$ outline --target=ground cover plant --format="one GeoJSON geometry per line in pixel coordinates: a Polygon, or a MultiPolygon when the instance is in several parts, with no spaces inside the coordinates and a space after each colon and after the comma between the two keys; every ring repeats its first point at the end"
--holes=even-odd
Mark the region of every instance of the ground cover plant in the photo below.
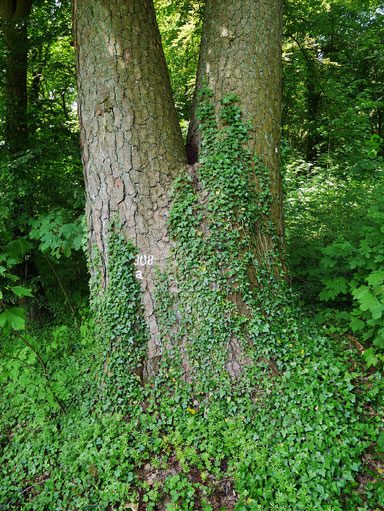
{"type": "MultiPolygon", "coordinates": [[[[7,399],[2,400],[2,465],[1,505],[6,509],[48,509],[79,509],[91,506],[101,509],[305,509],[337,510],[374,509],[382,505],[382,399],[383,383],[380,373],[369,374],[353,344],[326,336],[300,314],[285,283],[278,281],[266,267],[262,288],[255,294],[244,291],[246,266],[239,267],[235,251],[251,250],[252,238],[245,234],[241,242],[230,223],[240,218],[246,230],[258,200],[248,200],[247,177],[252,171],[250,155],[233,140],[248,136],[234,97],[226,100],[222,114],[228,125],[221,133],[208,121],[206,152],[199,174],[209,199],[202,205],[189,175],[175,183],[175,198],[170,223],[179,244],[174,257],[181,257],[184,265],[177,275],[180,294],[187,301],[179,335],[184,336],[190,324],[188,300],[199,296],[197,314],[204,314],[192,348],[180,354],[181,343],[173,339],[174,349],[154,380],[144,383],[134,370],[143,353],[137,340],[147,332],[138,326],[139,285],[126,266],[134,268],[135,252],[112,228],[110,240],[111,252],[110,289],[96,306],[97,345],[94,341],[94,323],[85,317],[80,330],[70,327],[45,327],[43,340],[40,332],[27,331],[28,344],[45,347],[40,356],[49,359],[50,384],[60,399],[62,411],[38,371],[38,360],[13,334],[5,343],[5,357],[2,364],[2,390],[7,399]],[[228,334],[233,331],[253,362],[234,380],[226,369],[228,334]],[[250,317],[237,315],[227,291],[240,289],[251,312],[250,317]],[[202,243],[198,213],[206,207],[213,214],[206,228],[210,242],[202,243]],[[227,262],[220,286],[212,290],[209,280],[216,278],[224,257],[227,262]],[[186,379],[185,357],[193,367],[205,366],[203,378],[193,368],[186,379]],[[183,222],[186,207],[197,209],[188,223],[183,222]],[[100,359],[109,361],[100,381],[100,359]],[[205,276],[201,281],[190,277],[198,269],[205,276]],[[227,216],[216,205],[227,203],[227,216]],[[126,330],[118,330],[124,315],[126,330]],[[225,170],[235,179],[225,179],[225,170]],[[232,215],[235,203],[239,216],[232,215]]],[[[163,298],[165,332],[173,331],[171,309],[163,298]]],[[[202,120],[213,121],[208,100],[201,114],[202,120]]],[[[159,277],[160,283],[172,273],[159,277]]],[[[267,196],[261,191],[258,201],[267,196]]]]}

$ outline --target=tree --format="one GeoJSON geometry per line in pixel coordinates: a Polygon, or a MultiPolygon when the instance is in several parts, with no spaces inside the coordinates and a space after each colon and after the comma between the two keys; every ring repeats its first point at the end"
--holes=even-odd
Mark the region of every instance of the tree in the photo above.
{"type": "MultiPolygon", "coordinates": [[[[109,280],[109,240],[111,227],[116,217],[126,240],[131,240],[138,250],[136,276],[142,284],[145,313],[150,332],[149,360],[160,355],[158,318],[155,312],[155,265],[161,272],[165,270],[172,246],[167,222],[171,206],[172,183],[185,168],[190,180],[200,180],[193,165],[187,168],[187,159],[173,101],[171,88],[152,1],[76,0],[74,4],[74,29],[77,63],[81,141],[87,198],[87,216],[90,235],[90,251],[92,271],[100,275],[102,295],[107,291],[109,280]]],[[[275,246],[281,255],[283,244],[282,198],[279,165],[280,86],[282,5],[281,0],[264,0],[256,4],[252,0],[228,2],[207,1],[192,125],[188,143],[190,158],[195,162],[202,138],[196,119],[197,99],[207,76],[212,93],[216,121],[221,124],[219,109],[228,92],[239,98],[239,107],[243,110],[245,123],[250,123],[250,133],[244,137],[239,150],[246,146],[250,155],[256,152],[263,163],[253,161],[253,169],[263,168],[269,181],[266,192],[270,197],[261,215],[254,219],[253,247],[255,260],[266,262],[275,246]],[[265,219],[271,226],[267,232],[260,228],[265,219]]],[[[250,264],[247,272],[250,287],[258,287],[257,267],[250,264]]],[[[261,191],[261,179],[255,173],[251,179],[254,191],[261,191]]],[[[238,296],[232,300],[245,313],[242,297],[238,296]]],[[[275,274],[279,257],[275,255],[271,268],[275,274]]]]}
{"type": "Polygon", "coordinates": [[[324,3],[317,0],[302,2],[290,0],[285,5],[283,99],[284,107],[282,127],[283,134],[292,148],[302,154],[305,159],[315,165],[327,164],[327,168],[332,167],[344,173],[346,168],[353,166],[360,174],[374,173],[377,166],[373,161],[377,144],[382,152],[381,118],[382,106],[382,55],[378,49],[383,27],[379,1],[373,0],[361,2],[330,2],[324,9],[324,3]]]}
{"type": "MultiPolygon", "coordinates": [[[[278,162],[279,74],[280,1],[208,1],[189,144],[196,157],[188,164],[175,113],[151,0],[73,0],[78,60],[83,152],[88,190],[88,215],[91,228],[92,315],[78,303],[82,319],[78,329],[57,307],[57,296],[46,295],[50,310],[49,321],[16,334],[26,320],[14,301],[32,293],[23,285],[16,285],[12,266],[31,257],[8,252],[13,262],[0,253],[0,367],[0,421],[1,467],[0,504],[5,509],[87,509],[222,509],[255,510],[376,509],[382,502],[379,461],[384,442],[382,403],[383,378],[362,366],[359,340],[349,337],[339,314],[326,310],[323,328],[316,328],[312,302],[303,315],[281,277],[282,226],[279,183],[278,162]],[[147,356],[148,330],[145,319],[151,327],[149,381],[140,373],[147,356]],[[152,268],[160,261],[160,274],[152,268]]],[[[25,239],[36,239],[32,253],[67,254],[81,242],[74,220],[76,193],[83,193],[75,159],[68,159],[71,136],[71,111],[75,101],[71,79],[76,73],[56,73],[71,67],[70,36],[46,38],[50,23],[57,24],[55,9],[70,7],[69,1],[35,0],[30,23],[28,80],[36,107],[27,150],[0,162],[0,252],[13,232],[5,209],[21,189],[32,206],[29,214],[11,215],[25,239]],[[3,168],[14,179],[16,164],[28,175],[27,189],[4,179],[3,168]]],[[[285,187],[297,205],[295,213],[287,199],[289,221],[306,234],[307,250],[326,239],[324,226],[335,233],[354,231],[342,217],[354,209],[359,236],[334,243],[327,255],[331,280],[328,295],[346,292],[351,281],[361,305],[353,324],[381,331],[383,273],[378,266],[384,247],[380,244],[383,213],[382,189],[373,208],[357,208],[353,190],[347,207],[335,208],[339,184],[313,165],[304,193],[298,173],[301,161],[287,163],[285,187]]],[[[317,64],[313,76],[298,48],[292,55],[291,83],[301,92],[302,120],[324,127],[325,93],[309,119],[307,90],[317,71],[328,78],[321,84],[329,97],[332,75],[343,75],[318,58],[316,47],[292,33],[317,64]],[[298,80],[292,76],[298,68],[307,72],[298,80]]],[[[156,0],[184,26],[190,18],[188,6],[200,7],[201,0],[156,0]],[[179,21],[178,8],[186,9],[179,21]]],[[[180,65],[190,92],[192,68],[182,54],[196,55],[195,43],[164,53],[180,65]]],[[[299,122],[290,128],[304,152],[307,132],[299,122]]],[[[183,120],[192,108],[192,93],[184,103],[177,95],[177,111],[183,120]]],[[[382,354],[368,349],[365,355],[369,365],[382,365],[382,354]]],[[[64,278],[61,287],[78,291],[78,282],[64,278]]],[[[315,154],[320,155],[324,133],[318,129],[315,154]]],[[[302,265],[313,275],[319,266],[304,259],[302,265]]],[[[64,261],[61,267],[76,278],[75,266],[64,261]]],[[[329,7],[329,1],[307,0],[312,6],[329,7]]],[[[357,179],[350,179],[342,188],[357,187],[357,179]]],[[[327,41],[319,34],[323,50],[327,41]]],[[[177,40],[170,32],[169,45],[177,40]]],[[[360,194],[370,189],[363,183],[360,194]]]]}
{"type": "Polygon", "coordinates": [[[33,0],[6,0],[0,4],[0,15],[2,22],[4,38],[7,50],[6,95],[6,138],[8,147],[11,153],[24,149],[27,138],[27,31],[26,18],[30,14],[33,0]]]}
{"type": "MultiPolygon", "coordinates": [[[[228,92],[235,94],[240,100],[239,105],[245,120],[251,127],[251,135],[248,141],[248,148],[252,154],[257,154],[265,166],[271,182],[272,205],[270,215],[275,227],[274,232],[283,243],[284,236],[282,191],[280,169],[281,78],[282,5],[281,1],[267,1],[257,2],[247,1],[221,2],[210,0],[206,4],[206,10],[201,44],[194,102],[187,142],[187,148],[191,164],[198,161],[199,148],[201,144],[196,113],[198,103],[197,98],[205,83],[214,93],[213,101],[217,120],[220,116],[221,101],[228,92]]],[[[267,247],[266,252],[273,246],[267,237],[260,242],[260,247],[267,247]]]]}
{"type": "Polygon", "coordinates": [[[70,43],[73,39],[71,33],[71,6],[52,0],[1,2],[0,49],[3,76],[0,106],[0,184],[1,196],[0,219],[0,262],[18,275],[21,285],[29,286],[40,299],[27,304],[30,319],[41,319],[52,311],[50,303],[61,302],[61,294],[52,299],[50,293],[61,292],[57,279],[68,289],[73,287],[67,279],[66,274],[77,287],[82,280],[84,301],[87,295],[87,281],[86,262],[79,239],[83,233],[81,220],[84,207],[83,177],[78,139],[76,115],[72,106],[76,98],[76,83],[74,69],[74,50],[70,43]],[[55,256],[47,261],[47,255],[51,256],[53,246],[58,257],[63,254],[60,247],[62,240],[66,246],[65,262],[58,261],[55,256]],[[68,241],[77,230],[78,237],[77,245],[78,253],[73,256],[74,243],[68,241]]]}

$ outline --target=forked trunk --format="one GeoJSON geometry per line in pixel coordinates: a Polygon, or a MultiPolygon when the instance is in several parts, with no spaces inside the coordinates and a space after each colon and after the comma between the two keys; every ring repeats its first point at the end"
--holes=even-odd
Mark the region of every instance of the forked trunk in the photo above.
{"type": "MultiPolygon", "coordinates": [[[[185,151],[178,122],[152,0],[74,0],[74,29],[77,63],[81,140],[87,199],[87,215],[90,238],[90,253],[93,270],[100,274],[102,294],[108,287],[110,269],[108,238],[114,220],[127,241],[131,240],[138,249],[135,274],[142,287],[145,315],[150,331],[148,356],[151,361],[161,354],[161,349],[172,344],[171,338],[188,348],[193,342],[193,336],[180,339],[178,327],[186,316],[196,317],[196,324],[187,328],[202,328],[205,318],[195,305],[199,297],[193,295],[193,282],[190,296],[184,297],[178,295],[182,285],[172,290],[174,309],[168,312],[173,318],[165,332],[160,346],[158,315],[155,311],[155,266],[164,271],[172,246],[167,224],[171,203],[170,193],[173,181],[187,165],[185,151]],[[93,248],[97,248],[98,260],[94,256],[93,248]]],[[[208,0],[196,90],[201,90],[204,79],[212,90],[215,112],[218,118],[222,100],[227,93],[235,93],[240,99],[240,106],[251,125],[250,137],[246,142],[250,151],[259,155],[266,167],[270,182],[267,190],[269,209],[263,213],[273,225],[273,232],[257,229],[258,240],[250,241],[257,258],[266,257],[276,247],[271,238],[277,238],[278,251],[283,244],[282,205],[279,159],[281,22],[281,0],[222,2],[208,0]]],[[[211,214],[202,215],[201,233],[194,223],[196,208],[208,206],[210,191],[202,189],[199,179],[202,175],[192,167],[188,169],[190,185],[195,180],[195,189],[188,192],[195,202],[188,207],[182,205],[180,210],[186,215],[184,225],[191,223],[190,236],[203,236],[196,246],[209,246],[211,238],[204,240],[204,235],[209,236],[211,214]]],[[[238,359],[244,357],[235,334],[228,332],[223,343],[233,343],[228,352],[232,358],[230,374],[238,374],[238,359]]],[[[191,267],[197,266],[197,278],[204,285],[199,268],[205,256],[198,253],[184,272],[180,254],[176,256],[176,282],[182,280],[191,267]]],[[[227,213],[234,229],[239,228],[239,244],[243,243],[242,227],[237,222],[245,216],[235,208],[227,213]]],[[[240,309],[233,314],[248,312],[240,291],[226,310],[232,315],[234,303],[240,309]]],[[[192,121],[190,142],[199,150],[200,138],[196,123],[192,121]]],[[[257,283],[256,267],[250,263],[247,279],[251,286],[257,283]]],[[[216,292],[221,287],[212,282],[206,285],[207,296],[216,292]]],[[[255,176],[250,190],[261,186],[255,176]]],[[[131,297],[116,297],[117,307],[122,307],[120,301],[131,297]]],[[[255,220],[247,218],[252,230],[255,220]]],[[[188,372],[189,360],[182,365],[188,372]]],[[[148,363],[149,373],[156,365],[148,363]]],[[[246,159],[240,151],[236,151],[240,158],[246,159]]],[[[159,306],[166,307],[166,298],[159,306]]],[[[227,288],[231,295],[231,282],[227,288]]],[[[119,322],[120,313],[114,317],[119,322]]]]}

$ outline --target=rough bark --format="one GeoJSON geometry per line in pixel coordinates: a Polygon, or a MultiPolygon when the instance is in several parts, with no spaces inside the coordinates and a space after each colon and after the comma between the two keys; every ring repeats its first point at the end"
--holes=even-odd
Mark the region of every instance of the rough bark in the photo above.
{"type": "Polygon", "coordinates": [[[6,95],[6,143],[11,154],[13,154],[25,148],[28,137],[27,122],[27,53],[28,49],[26,17],[30,14],[32,4],[32,0],[4,0],[0,6],[0,16],[2,20],[3,35],[7,49],[7,58],[6,81],[5,87],[6,95]]]}
{"type": "Polygon", "coordinates": [[[81,142],[86,188],[86,211],[90,236],[90,250],[97,246],[102,261],[101,276],[104,287],[108,281],[108,233],[112,221],[117,217],[126,239],[130,239],[139,250],[136,275],[142,284],[145,312],[150,331],[149,359],[158,355],[158,327],[154,311],[154,268],[164,269],[171,245],[166,223],[170,205],[170,191],[173,180],[186,162],[186,155],[172,95],[171,87],[152,0],[74,0],[73,9],[75,48],[76,46],[81,142]]]}
{"type": "MultiPolygon", "coordinates": [[[[213,99],[218,122],[221,101],[226,94],[233,93],[240,99],[240,106],[244,117],[251,125],[249,148],[252,153],[256,153],[266,167],[271,183],[272,204],[271,217],[275,227],[275,233],[284,246],[282,185],[280,171],[281,78],[282,12],[282,0],[207,0],[202,36],[194,102],[187,142],[188,159],[191,164],[198,161],[201,140],[196,113],[198,102],[198,94],[205,85],[214,92],[213,99]]],[[[260,235],[260,246],[266,253],[272,245],[268,236],[260,235]]]]}

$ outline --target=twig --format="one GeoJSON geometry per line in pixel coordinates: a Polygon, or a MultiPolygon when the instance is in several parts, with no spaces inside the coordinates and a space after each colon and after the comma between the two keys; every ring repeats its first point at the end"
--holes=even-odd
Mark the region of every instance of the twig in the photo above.
{"type": "Polygon", "coordinates": [[[353,342],[356,347],[360,353],[364,353],[365,349],[364,346],[357,341],[352,335],[348,335],[348,339],[353,342]]]}
{"type": "Polygon", "coordinates": [[[25,493],[34,487],[37,486],[38,483],[34,484],[28,487],[21,492],[21,494],[24,494],[25,493]]]}
{"type": "Polygon", "coordinates": [[[22,364],[26,366],[31,370],[37,374],[38,374],[34,368],[29,364],[23,360],[17,357],[12,356],[5,353],[0,350],[0,355],[1,355],[6,358],[8,358],[14,360],[20,361],[22,364]]]}

